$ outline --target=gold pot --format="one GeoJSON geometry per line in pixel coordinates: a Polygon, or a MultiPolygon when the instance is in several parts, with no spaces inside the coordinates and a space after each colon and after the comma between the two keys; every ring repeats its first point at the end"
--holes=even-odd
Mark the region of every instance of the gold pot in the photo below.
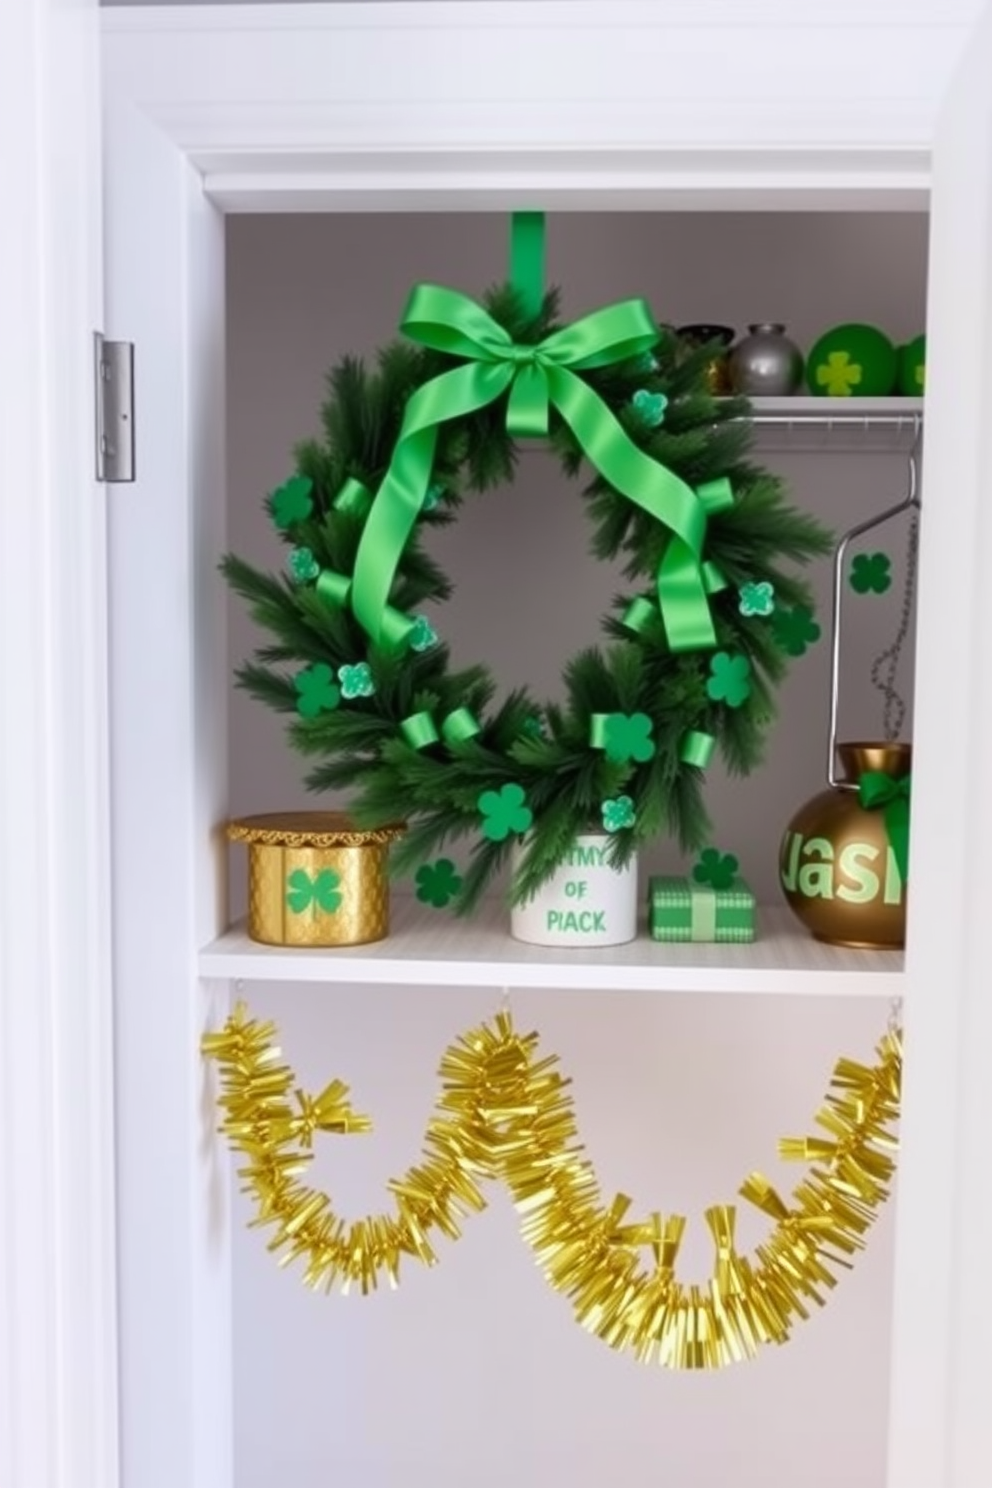
{"type": "Polygon", "coordinates": [[[389,844],[405,830],[400,823],[373,829],[357,829],[345,814],[330,812],[302,812],[252,816],[228,823],[228,839],[246,843],[249,851],[249,937],[272,946],[338,947],[362,944],[385,938],[389,925],[389,891],[387,865],[389,844]]]}
{"type": "Polygon", "coordinates": [[[833,944],[864,948],[900,948],[905,944],[906,892],[886,830],[883,811],[863,809],[855,788],[863,772],[880,771],[899,779],[909,774],[911,766],[910,744],[845,743],[836,748],[846,786],[828,789],[807,802],[788,823],[780,851],[780,882],[789,907],[816,939],[833,944]]]}

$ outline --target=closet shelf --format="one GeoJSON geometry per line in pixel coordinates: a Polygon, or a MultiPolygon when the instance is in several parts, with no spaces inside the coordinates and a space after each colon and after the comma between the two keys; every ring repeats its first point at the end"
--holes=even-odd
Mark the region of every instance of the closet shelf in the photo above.
{"type": "Polygon", "coordinates": [[[756,433],[755,442],[757,449],[843,451],[888,453],[909,451],[922,430],[924,398],[897,397],[881,398],[834,398],[792,396],[775,398],[755,398],[751,400],[752,418],[756,433]]]}
{"type": "Polygon", "coordinates": [[[243,924],[236,926],[199,952],[199,974],[204,979],[288,982],[586,990],[769,994],[797,996],[898,997],[904,993],[903,954],[829,947],[809,938],[784,909],[763,908],[759,912],[759,939],[749,945],[659,944],[642,935],[627,945],[598,950],[564,951],[525,945],[509,937],[507,912],[501,904],[486,905],[468,921],[434,911],[411,898],[394,898],[390,937],[369,946],[328,950],[291,949],[258,945],[249,939],[243,924]]]}

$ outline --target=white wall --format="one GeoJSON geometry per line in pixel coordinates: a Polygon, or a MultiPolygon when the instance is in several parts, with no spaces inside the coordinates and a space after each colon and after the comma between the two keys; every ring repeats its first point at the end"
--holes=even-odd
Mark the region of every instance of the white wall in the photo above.
{"type": "MultiPolygon", "coordinates": [[[[882,1485],[890,1257],[888,1223],[827,1308],[786,1349],[718,1377],[662,1376],[615,1357],[574,1327],[565,1302],[547,1292],[518,1238],[507,1201],[494,1192],[492,1210],[470,1224],[464,1241],[446,1248],[437,1274],[410,1273],[397,1297],[315,1299],[270,1262],[258,1232],[239,1231],[235,1246],[238,1488],[314,1488],[342,1475],[359,1488],[542,1488],[553,1479],[578,1487],[635,1478],[683,1488],[823,1488],[882,1485]]],[[[701,1213],[711,1201],[729,1201],[746,1172],[759,1166],[787,1191],[798,1175],[776,1163],[776,1137],[806,1131],[838,1053],[867,1057],[885,1022],[885,1005],[604,995],[517,994],[518,1021],[537,1028],[574,1076],[580,1125],[607,1192],[629,1191],[640,1214],[656,1206],[692,1215],[682,1271],[703,1278],[711,1265],[701,1213]]],[[[230,544],[265,564],[281,560],[260,500],[286,473],[293,443],[316,430],[324,371],[345,351],[370,353],[392,335],[411,283],[427,277],[475,292],[503,276],[506,222],[483,216],[229,218],[230,544]]],[[[866,318],[907,339],[923,325],[927,225],[921,218],[564,216],[549,223],[549,277],[563,284],[568,317],[628,294],[644,294],[664,321],[784,319],[804,346],[832,322],[866,318]]],[[[473,501],[438,549],[460,586],[442,621],[460,659],[487,658],[501,679],[553,693],[564,656],[592,638],[615,581],[589,558],[576,501],[557,471],[528,454],[514,488],[473,501]],[[537,596],[550,581],[556,594],[552,614],[537,596]]],[[[489,993],[286,987],[254,988],[252,1007],[279,1020],[285,1050],[308,1086],[340,1074],[377,1119],[377,1134],[321,1153],[315,1173],[345,1214],[384,1207],[384,1181],[416,1159],[443,1045],[495,1007],[489,993]]],[[[776,843],[789,814],[821,785],[827,720],[827,638],[793,669],[766,767],[744,785],[711,779],[715,841],[738,852],[762,899],[774,897],[776,843]]],[[[840,528],[902,494],[906,461],[889,455],[775,456],[798,501],[840,528]]],[[[231,697],[231,806],[234,813],[308,804],[278,720],[238,693],[231,697]]],[[[844,711],[847,734],[877,734],[880,713],[867,684],[868,659],[895,626],[896,602],[852,600],[844,711]]],[[[236,604],[231,611],[231,664],[248,654],[252,635],[236,604]]],[[[753,1245],[763,1228],[742,1214],[741,1242],[753,1245]]],[[[663,843],[650,861],[676,864],[677,855],[663,843]]],[[[826,564],[814,576],[825,601],[829,574],[826,564]]]]}

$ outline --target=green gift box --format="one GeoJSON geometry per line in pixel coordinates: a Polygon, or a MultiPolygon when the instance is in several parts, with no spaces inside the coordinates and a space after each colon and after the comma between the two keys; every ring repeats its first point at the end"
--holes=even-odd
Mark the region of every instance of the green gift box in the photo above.
{"type": "Polygon", "coordinates": [[[746,943],[755,940],[755,902],[753,894],[744,880],[737,876],[726,888],[713,888],[686,876],[652,876],[649,881],[649,929],[653,940],[671,943],[694,942],[746,943]]]}

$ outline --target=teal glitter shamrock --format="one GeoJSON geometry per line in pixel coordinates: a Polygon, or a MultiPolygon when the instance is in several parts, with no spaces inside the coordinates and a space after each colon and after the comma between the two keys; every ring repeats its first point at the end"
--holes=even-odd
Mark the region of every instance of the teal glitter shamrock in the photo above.
{"type": "Polygon", "coordinates": [[[639,389],[632,395],[632,404],[642,421],[650,427],[658,427],[663,421],[668,402],[667,396],[663,393],[652,393],[645,389],[639,389]]]}
{"type": "Polygon", "coordinates": [[[730,708],[740,707],[751,695],[750,663],[747,657],[741,654],[733,655],[723,651],[715,653],[710,662],[710,676],[707,681],[707,694],[714,701],[723,701],[730,708]]]}
{"type": "Polygon", "coordinates": [[[651,737],[652,722],[648,715],[641,713],[632,714],[613,713],[606,716],[603,731],[603,744],[607,758],[614,763],[625,763],[631,760],[642,763],[653,757],[656,751],[655,743],[651,737]]]}
{"type": "Polygon", "coordinates": [[[306,547],[297,547],[290,552],[287,562],[292,577],[299,583],[304,583],[316,578],[320,572],[320,568],[310,549],[306,547]]]}
{"type": "Polygon", "coordinates": [[[284,530],[292,525],[309,517],[313,509],[311,495],[314,483],[307,477],[295,475],[274,492],[271,499],[273,521],[278,528],[284,530]]]}
{"type": "Polygon", "coordinates": [[[417,616],[414,626],[410,633],[409,642],[411,649],[417,652],[423,652],[438,644],[438,637],[426,616],[417,616]]]}
{"type": "Polygon", "coordinates": [[[442,484],[434,483],[429,486],[424,498],[421,509],[424,512],[429,512],[435,509],[438,505],[444,493],[445,488],[442,484]]]}
{"type": "Polygon", "coordinates": [[[730,888],[739,868],[739,860],[732,854],[722,854],[718,849],[710,847],[703,850],[698,861],[693,868],[692,877],[697,883],[709,885],[716,890],[730,888]]]}
{"type": "Polygon", "coordinates": [[[746,617],[763,617],[771,615],[775,607],[774,590],[773,585],[767,581],[749,582],[742,585],[739,591],[739,612],[746,617]]]}
{"type": "Polygon", "coordinates": [[[367,663],[362,662],[352,665],[342,665],[338,670],[342,696],[347,700],[372,696],[375,690],[370,668],[367,663]]]}
{"type": "Polygon", "coordinates": [[[536,715],[532,715],[525,719],[522,725],[522,732],[526,737],[534,739],[544,739],[544,725],[542,719],[536,715]]]}
{"type": "Polygon", "coordinates": [[[340,692],[334,681],[331,667],[323,663],[318,663],[296,674],[294,681],[294,685],[299,695],[297,702],[297,710],[303,717],[314,718],[324,711],[330,711],[336,708],[340,701],[340,692]]]}
{"type": "Polygon", "coordinates": [[[616,832],[624,829],[631,828],[635,825],[636,815],[632,799],[626,795],[622,795],[616,798],[608,798],[601,803],[601,812],[604,829],[608,832],[616,832]]]}
{"type": "Polygon", "coordinates": [[[417,899],[436,908],[443,908],[456,897],[462,886],[463,881],[453,861],[447,858],[440,858],[436,862],[420,866],[415,877],[417,899]]]}
{"type": "Polygon", "coordinates": [[[512,834],[523,834],[532,824],[533,814],[526,802],[526,792],[518,783],[512,782],[503,785],[498,791],[488,789],[479,795],[477,805],[483,819],[482,832],[485,837],[494,842],[503,841],[512,834]]]}
{"type": "Polygon", "coordinates": [[[286,901],[292,912],[298,914],[310,909],[315,913],[318,909],[328,913],[334,913],[342,904],[342,896],[338,889],[340,882],[340,874],[330,869],[322,869],[312,876],[301,868],[293,871],[288,877],[286,901]]]}
{"type": "Polygon", "coordinates": [[[888,590],[892,583],[891,572],[891,559],[883,551],[870,554],[859,554],[854,557],[849,577],[850,588],[859,594],[875,593],[881,594],[888,590]]]}
{"type": "Polygon", "coordinates": [[[772,623],[772,634],[787,656],[805,656],[807,647],[820,639],[820,627],[813,618],[813,613],[804,605],[796,605],[795,610],[776,610],[772,623]]]}

